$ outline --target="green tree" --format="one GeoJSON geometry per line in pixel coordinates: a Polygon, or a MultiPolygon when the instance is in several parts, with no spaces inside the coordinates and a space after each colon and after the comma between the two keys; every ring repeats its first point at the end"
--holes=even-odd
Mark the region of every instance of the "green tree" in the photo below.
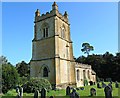
{"type": "Polygon", "coordinates": [[[13,65],[9,64],[2,64],[2,91],[3,93],[7,93],[7,91],[15,87],[18,83],[19,74],[18,73],[16,69],[13,65]]]}
{"type": "Polygon", "coordinates": [[[29,77],[30,73],[30,68],[29,63],[28,65],[25,61],[21,61],[23,62],[16,64],[16,68],[18,72],[20,75],[20,77],[29,77]]]}
{"type": "Polygon", "coordinates": [[[82,46],[83,48],[80,50],[83,52],[88,55],[89,55],[90,51],[93,51],[94,49],[95,48],[88,43],[83,43],[82,46]]]}

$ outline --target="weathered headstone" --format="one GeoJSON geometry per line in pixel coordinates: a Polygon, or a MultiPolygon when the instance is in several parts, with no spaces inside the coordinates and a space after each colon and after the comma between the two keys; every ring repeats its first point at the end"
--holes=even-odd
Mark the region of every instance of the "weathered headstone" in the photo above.
{"type": "Polygon", "coordinates": [[[70,98],[80,98],[79,94],[77,93],[75,89],[73,89],[73,90],[70,94],[70,98]]]}
{"type": "Polygon", "coordinates": [[[112,88],[110,86],[106,86],[104,89],[105,94],[105,98],[112,98],[112,88]]]}
{"type": "Polygon", "coordinates": [[[19,88],[20,94],[20,98],[24,97],[23,96],[23,88],[21,87],[19,88]]]}
{"type": "Polygon", "coordinates": [[[90,91],[90,95],[92,96],[96,96],[96,89],[95,88],[91,88],[90,91]]]}
{"type": "Polygon", "coordinates": [[[17,94],[16,98],[20,98],[20,92],[19,87],[16,87],[16,92],[17,94]]]}
{"type": "Polygon", "coordinates": [[[101,88],[100,83],[97,83],[97,88],[101,88]]]}
{"type": "Polygon", "coordinates": [[[70,95],[70,88],[71,87],[67,86],[66,91],[66,95],[70,95]]]}
{"type": "Polygon", "coordinates": [[[41,91],[41,98],[46,98],[46,91],[44,87],[41,91]]]}
{"type": "Polygon", "coordinates": [[[115,84],[115,88],[119,88],[119,84],[116,80],[115,84]]]}
{"type": "Polygon", "coordinates": [[[103,81],[102,83],[102,88],[105,88],[106,86],[106,85],[103,81]]]}
{"type": "Polygon", "coordinates": [[[39,91],[37,90],[35,90],[34,94],[34,98],[38,98],[39,96],[39,91]]]}

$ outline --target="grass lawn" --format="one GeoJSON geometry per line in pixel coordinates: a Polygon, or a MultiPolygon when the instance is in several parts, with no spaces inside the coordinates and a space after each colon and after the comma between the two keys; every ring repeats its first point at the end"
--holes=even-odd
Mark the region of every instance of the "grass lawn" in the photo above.
{"type": "MultiPolygon", "coordinates": [[[[86,89],[82,90],[77,90],[77,92],[78,92],[80,96],[87,98],[88,96],[90,98],[90,89],[93,87],[96,89],[97,93],[96,97],[101,96],[105,96],[104,93],[104,88],[99,89],[99,87],[98,89],[96,85],[92,86],[87,86],[83,87],[86,89]]],[[[61,89],[63,90],[58,90],[56,91],[52,90],[48,92],[47,91],[47,96],[54,96],[54,98],[58,98],[55,96],[65,96],[61,98],[68,98],[70,97],[66,96],[66,92],[65,89],[61,89]]],[[[10,98],[16,98],[12,96],[15,96],[17,95],[17,94],[15,90],[9,90],[11,91],[7,91],[9,92],[2,96],[4,97],[1,98],[9,98],[7,97],[10,96],[12,97],[9,97],[10,98]]],[[[112,87],[113,85],[113,90],[112,94],[115,98],[115,95],[117,98],[118,94],[118,88],[115,88],[115,84],[113,82],[112,87]]],[[[24,97],[22,98],[27,98],[27,97],[24,96],[30,96],[28,98],[34,98],[33,97],[34,94],[32,93],[29,94],[25,93],[23,95],[24,97]]],[[[120,92],[120,87],[119,90],[120,92]]],[[[107,82],[106,84],[108,84],[107,82]]]]}

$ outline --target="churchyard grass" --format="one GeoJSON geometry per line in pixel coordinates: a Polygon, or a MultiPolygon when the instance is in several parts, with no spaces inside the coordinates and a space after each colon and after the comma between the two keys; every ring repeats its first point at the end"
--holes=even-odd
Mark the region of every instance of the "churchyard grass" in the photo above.
{"type": "MultiPolygon", "coordinates": [[[[90,90],[91,88],[95,88],[96,90],[96,96],[105,96],[104,93],[104,88],[97,88],[97,86],[96,85],[90,86],[89,85],[84,87],[86,89],[82,90],[76,90],[80,95],[81,96],[87,96],[84,98],[89,97],[90,98],[90,90]]],[[[56,98],[58,98],[54,96],[66,96],[66,97],[63,98],[70,98],[68,97],[66,95],[66,90],[64,89],[60,89],[62,90],[58,90],[54,91],[56,90],[49,90],[51,91],[47,92],[47,96],[53,96],[56,98]]],[[[118,88],[115,88],[115,83],[112,83],[113,90],[112,94],[114,95],[112,96],[118,96],[118,88]]],[[[9,90],[11,91],[7,91],[9,92],[4,95],[5,96],[16,96],[17,94],[15,90],[9,90]]],[[[23,96],[33,96],[34,94],[33,93],[29,93],[28,95],[28,93],[24,93],[23,96]]],[[[6,98],[8,97],[4,97],[2,98],[6,98]]],[[[104,82],[107,84],[109,83],[104,82]]],[[[119,84],[120,86],[120,83],[119,84]]]]}

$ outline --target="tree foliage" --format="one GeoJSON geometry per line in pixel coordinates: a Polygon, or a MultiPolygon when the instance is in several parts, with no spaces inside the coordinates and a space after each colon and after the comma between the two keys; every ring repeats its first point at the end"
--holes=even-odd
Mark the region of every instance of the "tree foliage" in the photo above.
{"type": "Polygon", "coordinates": [[[19,75],[17,71],[13,65],[9,64],[3,64],[2,67],[2,92],[5,93],[9,90],[13,88],[17,85],[18,81],[19,75]]]}
{"type": "Polygon", "coordinates": [[[30,74],[30,68],[29,63],[28,65],[25,61],[21,61],[23,62],[16,64],[16,68],[18,72],[20,75],[20,77],[28,77],[30,74]]]}
{"type": "Polygon", "coordinates": [[[94,49],[95,48],[88,43],[83,43],[82,46],[83,48],[80,50],[83,52],[88,55],[89,55],[90,51],[93,51],[94,49]]]}

